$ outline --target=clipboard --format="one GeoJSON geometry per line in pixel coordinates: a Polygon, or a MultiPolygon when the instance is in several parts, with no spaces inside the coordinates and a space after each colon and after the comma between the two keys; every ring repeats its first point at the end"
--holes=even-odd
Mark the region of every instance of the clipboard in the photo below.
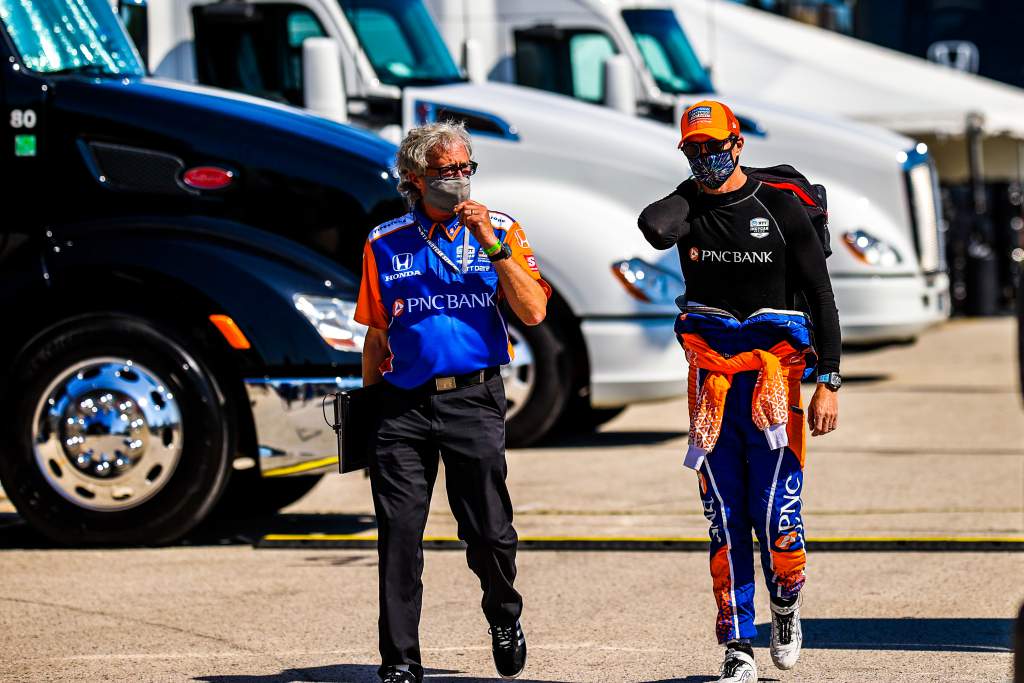
{"type": "Polygon", "coordinates": [[[371,386],[340,392],[334,394],[334,424],[331,425],[337,436],[339,470],[342,474],[366,469],[372,456],[377,428],[382,384],[376,384],[371,386]]]}

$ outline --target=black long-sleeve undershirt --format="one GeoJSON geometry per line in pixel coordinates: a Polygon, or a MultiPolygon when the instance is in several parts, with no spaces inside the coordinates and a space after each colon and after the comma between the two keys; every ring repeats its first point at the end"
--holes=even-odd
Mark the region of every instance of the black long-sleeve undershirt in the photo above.
{"type": "Polygon", "coordinates": [[[677,247],[686,284],[688,300],[723,309],[743,320],[760,308],[797,309],[799,294],[804,296],[814,325],[819,374],[839,371],[841,340],[838,314],[822,247],[814,228],[799,201],[790,194],[749,178],[741,188],[725,194],[701,193],[692,180],[682,184],[670,195],[646,208],[637,222],[647,241],[658,249],[677,247]]]}

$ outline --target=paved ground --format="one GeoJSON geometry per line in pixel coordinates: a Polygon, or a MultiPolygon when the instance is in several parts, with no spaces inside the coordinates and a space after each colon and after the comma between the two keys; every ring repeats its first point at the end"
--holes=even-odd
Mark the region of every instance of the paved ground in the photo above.
{"type": "MultiPolygon", "coordinates": [[[[371,528],[368,486],[359,476],[331,476],[283,516],[195,537],[193,547],[138,550],[78,550],[24,549],[40,543],[16,524],[0,530],[0,681],[372,681],[375,663],[376,561],[372,551],[258,550],[243,544],[218,545],[216,538],[250,537],[266,531],[356,531],[371,528]]],[[[807,478],[806,517],[810,536],[916,536],[999,537],[1024,535],[1024,412],[1016,392],[1010,320],[953,322],[909,347],[846,357],[839,432],[811,441],[807,478]]],[[[1024,592],[1024,553],[819,553],[812,555],[805,613],[808,647],[797,670],[776,672],[761,641],[757,652],[763,681],[1005,681],[1010,675],[1009,633],[1024,592]]],[[[713,609],[704,553],[534,552],[521,553],[519,585],[527,600],[525,623],[532,653],[525,680],[657,683],[713,681],[720,653],[711,636],[713,609]]],[[[632,408],[595,435],[510,453],[510,480],[520,533],[533,535],[704,535],[693,476],[679,467],[686,423],[682,402],[632,408]]],[[[493,676],[477,588],[460,552],[438,551],[427,555],[423,642],[432,680],[475,681],[493,676]]],[[[454,526],[442,495],[437,494],[427,533],[450,534],[454,526]]]]}

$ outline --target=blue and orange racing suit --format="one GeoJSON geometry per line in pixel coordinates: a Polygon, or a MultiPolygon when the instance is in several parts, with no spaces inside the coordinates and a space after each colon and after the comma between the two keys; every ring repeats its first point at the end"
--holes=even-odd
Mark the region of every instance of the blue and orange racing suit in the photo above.
{"type": "Polygon", "coordinates": [[[716,635],[720,643],[755,636],[753,546],[751,528],[757,538],[769,595],[783,600],[796,597],[804,583],[805,558],[801,495],[803,479],[805,425],[800,396],[800,381],[813,373],[817,361],[806,316],[798,311],[763,309],[741,321],[724,310],[690,304],[678,318],[675,329],[689,362],[689,401],[691,428],[685,464],[697,470],[704,513],[710,523],[710,561],[714,595],[718,609],[716,635]]]}

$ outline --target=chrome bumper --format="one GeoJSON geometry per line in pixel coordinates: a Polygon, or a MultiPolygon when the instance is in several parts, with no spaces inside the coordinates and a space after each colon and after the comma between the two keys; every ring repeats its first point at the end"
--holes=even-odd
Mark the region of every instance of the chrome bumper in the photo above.
{"type": "MultiPolygon", "coordinates": [[[[244,380],[257,436],[260,472],[263,477],[277,477],[325,473],[337,468],[337,443],[334,431],[324,418],[324,398],[329,394],[361,386],[361,377],[335,377],[331,378],[254,378],[244,380]]],[[[328,404],[326,411],[328,420],[333,420],[333,408],[328,404]]]]}

